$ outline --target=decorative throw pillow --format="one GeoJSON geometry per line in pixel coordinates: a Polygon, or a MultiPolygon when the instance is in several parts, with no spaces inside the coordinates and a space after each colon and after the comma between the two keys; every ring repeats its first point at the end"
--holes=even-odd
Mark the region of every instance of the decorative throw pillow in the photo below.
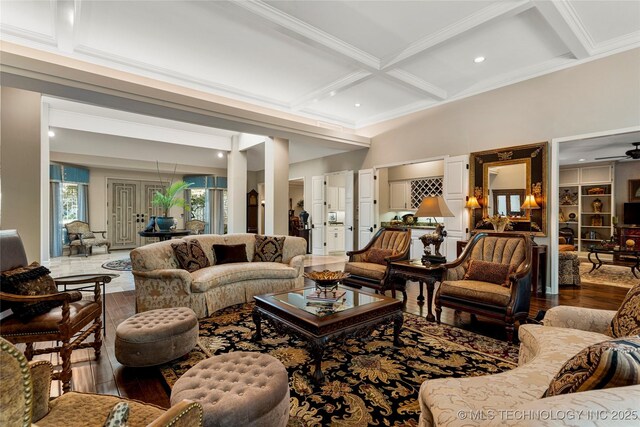
{"type": "Polygon", "coordinates": [[[492,283],[506,287],[510,287],[510,282],[509,277],[513,269],[513,267],[509,264],[496,263],[472,259],[469,263],[467,270],[463,279],[466,280],[473,280],[492,283]]]}
{"type": "Polygon", "coordinates": [[[615,338],[623,337],[633,335],[640,335],[640,284],[638,284],[630,289],[614,317],[613,318],[609,330],[609,335],[615,338]]]}
{"type": "Polygon", "coordinates": [[[386,258],[394,255],[394,251],[391,249],[374,248],[370,248],[365,254],[365,262],[381,264],[382,265],[386,265],[385,257],[386,258]]]}
{"type": "MultiPolygon", "coordinates": [[[[35,262],[28,266],[2,272],[0,276],[0,289],[5,292],[18,295],[27,296],[45,295],[59,293],[54,281],[50,276],[50,271],[45,267],[35,262]]],[[[53,308],[62,305],[62,301],[43,301],[32,303],[13,303],[9,305],[15,315],[21,320],[25,322],[34,317],[47,312],[53,308]]]]}
{"type": "Polygon", "coordinates": [[[170,243],[179,265],[183,269],[189,272],[193,272],[209,266],[209,261],[203,249],[198,241],[190,241],[185,241],[177,243],[170,243]]]}
{"type": "Polygon", "coordinates": [[[129,416],[130,410],[129,403],[125,402],[119,402],[113,407],[108,416],[104,424],[104,427],[126,427],[129,416]]]}
{"type": "Polygon", "coordinates": [[[232,245],[218,244],[214,244],[212,248],[215,255],[216,265],[229,263],[248,262],[246,251],[246,244],[242,244],[232,245]]]}
{"type": "Polygon", "coordinates": [[[640,384],[640,336],[636,336],[606,341],[592,345],[582,350],[568,361],[564,365],[552,380],[542,397],[547,397],[570,393],[640,384]]]}
{"type": "Polygon", "coordinates": [[[284,236],[280,237],[271,236],[255,235],[255,248],[253,260],[255,262],[282,262],[285,238],[284,236]]]}

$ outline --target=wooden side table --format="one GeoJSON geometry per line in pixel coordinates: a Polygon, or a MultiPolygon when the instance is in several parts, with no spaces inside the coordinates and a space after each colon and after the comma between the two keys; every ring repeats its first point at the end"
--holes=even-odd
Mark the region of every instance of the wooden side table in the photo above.
{"type": "Polygon", "coordinates": [[[432,264],[428,266],[423,265],[420,261],[405,260],[401,261],[392,262],[390,266],[389,281],[393,289],[395,285],[395,278],[418,282],[420,292],[417,298],[419,305],[424,303],[423,287],[425,282],[427,289],[427,314],[426,319],[429,321],[436,321],[432,311],[433,297],[435,283],[441,281],[444,270],[444,264],[432,264]]]}

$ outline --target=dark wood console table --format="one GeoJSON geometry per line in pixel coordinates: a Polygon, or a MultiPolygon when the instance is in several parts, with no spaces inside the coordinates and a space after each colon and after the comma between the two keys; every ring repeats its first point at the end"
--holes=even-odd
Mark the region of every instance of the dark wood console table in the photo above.
{"type": "Polygon", "coordinates": [[[143,237],[150,237],[159,238],[160,241],[164,241],[172,239],[174,237],[182,237],[191,234],[190,230],[172,230],[170,231],[140,231],[138,234],[143,237]]]}
{"type": "MultiPolygon", "coordinates": [[[[532,248],[531,282],[532,286],[532,292],[534,295],[539,293],[543,295],[546,293],[547,251],[547,245],[533,245],[532,248]]],[[[457,256],[459,257],[467,243],[467,241],[457,241],[457,256]]]]}

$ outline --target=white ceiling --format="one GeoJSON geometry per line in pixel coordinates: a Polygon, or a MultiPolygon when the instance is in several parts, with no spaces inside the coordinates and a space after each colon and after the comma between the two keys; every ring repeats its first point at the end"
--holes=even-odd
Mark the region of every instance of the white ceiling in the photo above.
{"type": "Polygon", "coordinates": [[[634,149],[633,143],[640,142],[640,132],[631,132],[627,133],[565,142],[559,144],[559,165],[566,165],[598,162],[597,158],[616,156],[621,156],[620,158],[603,160],[601,161],[630,161],[637,162],[640,166],[640,160],[636,160],[624,159],[626,151],[634,149]]]}
{"type": "Polygon", "coordinates": [[[53,0],[49,1],[1,1],[0,31],[4,40],[63,54],[71,57],[316,119],[320,123],[330,123],[353,129],[503,86],[640,45],[640,1],[531,1],[527,0],[479,1],[124,1],[53,0]],[[486,56],[484,63],[474,64],[474,57],[486,56]]]}

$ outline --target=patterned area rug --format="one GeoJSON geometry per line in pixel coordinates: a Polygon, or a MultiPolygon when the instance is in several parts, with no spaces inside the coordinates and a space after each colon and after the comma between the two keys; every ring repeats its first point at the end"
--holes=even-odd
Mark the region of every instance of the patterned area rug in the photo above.
{"type": "Polygon", "coordinates": [[[244,304],[221,310],[211,317],[200,321],[200,339],[197,347],[184,357],[168,363],[159,369],[170,388],[179,377],[198,362],[213,355],[235,351],[256,351],[270,354],[280,360],[289,371],[291,406],[289,426],[417,426],[420,412],[418,393],[423,381],[436,378],[471,376],[492,374],[512,369],[516,366],[518,346],[445,325],[438,325],[418,316],[405,313],[405,321],[401,335],[405,346],[399,349],[392,346],[392,327],[365,338],[349,339],[331,344],[326,349],[322,365],[326,378],[324,384],[318,386],[311,382],[310,375],[313,369],[313,363],[304,342],[290,336],[279,336],[267,323],[263,323],[263,340],[259,343],[250,342],[255,327],[250,314],[254,304],[244,304]]]}
{"type": "Polygon", "coordinates": [[[132,267],[131,260],[129,258],[111,261],[102,264],[102,268],[119,271],[132,271],[132,267]]]}
{"type": "Polygon", "coordinates": [[[589,272],[593,265],[589,262],[582,262],[580,265],[580,276],[583,283],[607,285],[630,288],[639,283],[640,279],[635,278],[629,267],[610,265],[603,265],[598,269],[590,273],[589,272]]]}

